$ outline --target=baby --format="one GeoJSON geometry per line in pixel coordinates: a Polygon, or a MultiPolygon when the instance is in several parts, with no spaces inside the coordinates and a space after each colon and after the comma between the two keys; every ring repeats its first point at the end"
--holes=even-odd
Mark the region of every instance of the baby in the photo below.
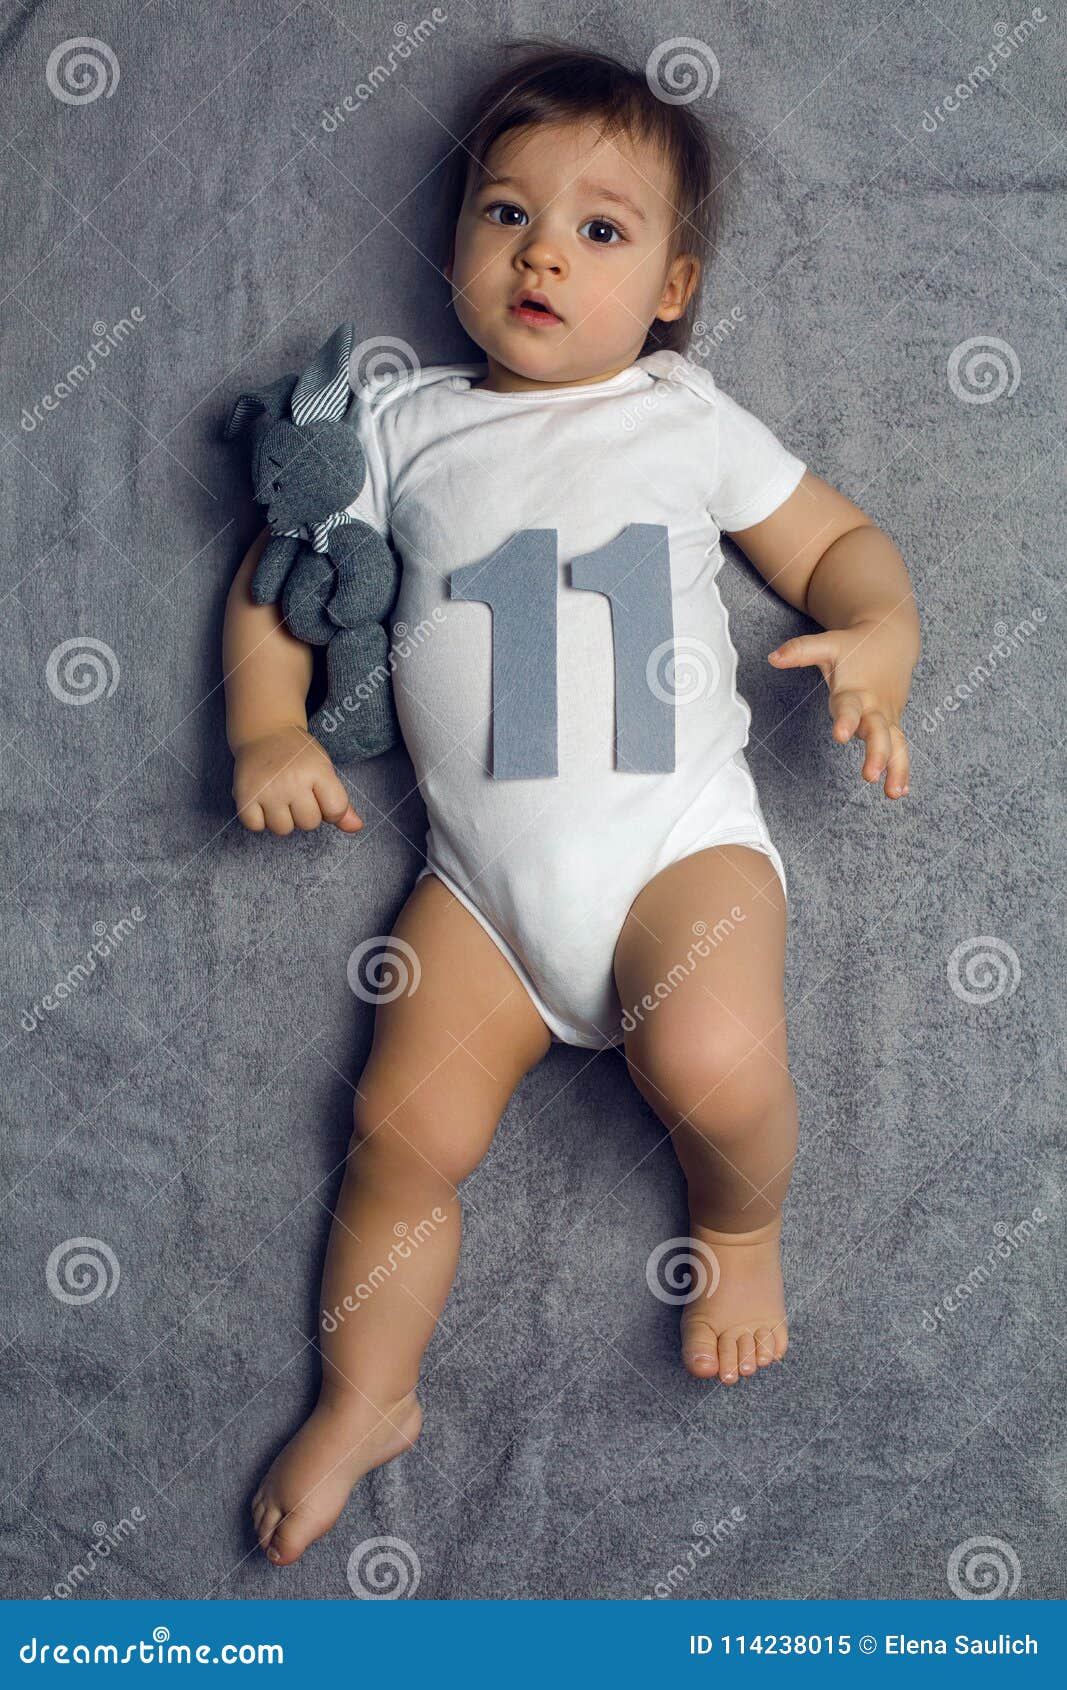
{"type": "MultiPolygon", "coordinates": [[[[865,742],[862,776],[896,799],[908,792],[908,754],[900,723],[921,641],[908,575],[893,542],[686,357],[717,204],[713,138],[690,104],[660,97],[646,76],[601,53],[537,42],[485,90],[457,159],[448,276],[458,317],[486,361],[430,367],[357,386],[357,423],[369,470],[354,512],[389,537],[402,565],[392,676],[399,720],[428,815],[425,863],[396,923],[392,942],[410,970],[409,990],[381,994],[369,1059],[356,1088],[352,1142],[326,1257],[321,1303],[322,1384],[316,1407],[264,1476],[251,1505],[259,1542],[274,1564],[290,1564],[336,1521],[356,1480],[418,1439],[420,1362],[452,1285],[461,1243],[459,1186],[483,1158],[516,1084],[556,1041],[594,1049],[619,1046],[636,1087],[668,1130],[687,1183],[694,1279],[681,1312],[681,1358],[691,1375],[729,1385],[784,1358],[788,1336],[779,1253],[780,1217],[798,1138],[783,998],[787,883],[744,754],[752,714],[736,687],[737,658],[715,580],[727,531],[778,595],[826,631],[790,639],[769,656],[779,668],[815,665],[826,682],[834,740],[865,742]]],[[[264,535],[243,561],[227,601],[224,660],[237,815],[251,831],[364,826],[304,714],[313,656],[248,589],[264,535]]]]}

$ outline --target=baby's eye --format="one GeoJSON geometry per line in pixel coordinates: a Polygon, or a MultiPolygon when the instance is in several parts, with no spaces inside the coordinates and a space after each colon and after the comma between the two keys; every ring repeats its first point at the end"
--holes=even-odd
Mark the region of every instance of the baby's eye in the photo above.
{"type": "MultiPolygon", "coordinates": [[[[493,202],[486,210],[486,215],[491,215],[494,211],[515,212],[521,217],[526,217],[525,212],[519,206],[506,202],[493,202]]],[[[502,222],[502,226],[511,227],[522,226],[509,221],[502,222]]],[[[494,217],[492,221],[498,221],[494,217]]]]}
{"type": "MultiPolygon", "coordinates": [[[[608,220],[598,217],[594,217],[587,220],[581,227],[592,225],[601,230],[605,229],[618,236],[620,241],[625,239],[618,227],[608,220]]],[[[619,244],[611,240],[602,240],[598,238],[590,237],[595,239],[595,244],[619,244]]]]}

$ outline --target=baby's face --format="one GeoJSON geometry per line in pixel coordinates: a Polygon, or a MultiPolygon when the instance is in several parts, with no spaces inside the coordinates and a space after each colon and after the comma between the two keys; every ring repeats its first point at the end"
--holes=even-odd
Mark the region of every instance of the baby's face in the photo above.
{"type": "Polygon", "coordinates": [[[455,310],[468,334],[488,354],[491,381],[498,366],[525,384],[563,384],[605,378],[627,367],[640,354],[648,326],[657,316],[670,321],[681,315],[700,271],[697,260],[682,255],[668,265],[668,240],[675,218],[669,169],[652,148],[635,146],[624,133],[605,139],[593,124],[540,126],[507,134],[491,151],[488,178],[469,186],[455,232],[453,259],[444,272],[453,284],[455,310]],[[545,295],[556,316],[530,319],[515,313],[516,302],[531,289],[545,295]]]}

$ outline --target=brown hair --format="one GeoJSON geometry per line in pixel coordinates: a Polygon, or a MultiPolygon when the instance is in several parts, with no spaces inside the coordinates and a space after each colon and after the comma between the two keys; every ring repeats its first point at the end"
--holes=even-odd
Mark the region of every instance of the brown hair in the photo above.
{"type": "Polygon", "coordinates": [[[455,229],[472,174],[484,174],[491,149],[508,132],[536,124],[601,119],[607,135],[623,130],[633,141],[653,144],[666,159],[674,182],[675,221],[668,243],[665,266],[681,253],[692,253],[701,260],[701,275],[682,316],[672,323],[653,319],[640,355],[664,348],[685,353],[692,335],[703,281],[721,229],[724,205],[723,182],[728,173],[732,150],[722,135],[713,131],[689,104],[660,98],[644,73],[605,53],[544,37],[527,37],[497,44],[506,51],[521,49],[526,55],[480,87],[467,108],[468,127],[445,162],[445,263],[451,258],[455,229]]]}

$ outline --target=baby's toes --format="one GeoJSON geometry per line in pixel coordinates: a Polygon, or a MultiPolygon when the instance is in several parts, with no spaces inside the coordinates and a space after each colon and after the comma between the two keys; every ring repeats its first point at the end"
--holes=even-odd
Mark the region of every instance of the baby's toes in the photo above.
{"type": "Polygon", "coordinates": [[[261,1505],[261,1513],[259,1518],[256,1522],[256,1531],[261,1548],[267,1550],[275,1527],[282,1518],[282,1509],[274,1503],[269,1504],[265,1503],[261,1505]]]}
{"type": "Polygon", "coordinates": [[[298,1510],[283,1517],[275,1528],[267,1553],[268,1557],[275,1565],[289,1565],[296,1561],[314,1538],[319,1535],[309,1517],[301,1515],[298,1510]]]}
{"type": "Polygon", "coordinates": [[[719,1368],[719,1378],[722,1383],[729,1384],[736,1382],[738,1378],[738,1346],[735,1336],[720,1336],[718,1348],[719,1368]]]}
{"type": "Polygon", "coordinates": [[[776,1358],[776,1349],[775,1338],[773,1330],[767,1327],[760,1327],[755,1334],[755,1350],[757,1366],[761,1368],[770,1365],[776,1358]]]}
{"type": "Polygon", "coordinates": [[[682,1362],[692,1374],[700,1378],[712,1377],[718,1371],[718,1341],[716,1332],[704,1321],[692,1320],[682,1328],[682,1362]]]}
{"type": "Polygon", "coordinates": [[[755,1341],[751,1331],[744,1331],[738,1335],[737,1343],[738,1351],[738,1367],[741,1374],[747,1376],[756,1372],[755,1341]]]}

